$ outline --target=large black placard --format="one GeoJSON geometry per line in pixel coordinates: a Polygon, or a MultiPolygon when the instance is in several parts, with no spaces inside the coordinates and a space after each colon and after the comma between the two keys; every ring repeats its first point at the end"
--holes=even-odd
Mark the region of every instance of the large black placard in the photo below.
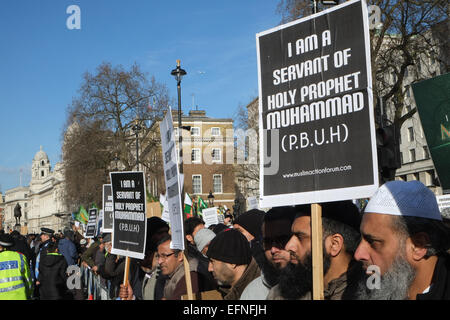
{"type": "Polygon", "coordinates": [[[144,259],[146,232],[146,192],[144,176],[143,172],[110,172],[112,189],[114,213],[113,220],[112,253],[140,259],[144,259]]]}
{"type": "Polygon", "coordinates": [[[96,236],[97,226],[97,219],[98,211],[96,208],[92,208],[90,209],[89,210],[89,218],[86,228],[85,238],[92,238],[96,236]]]}
{"type": "Polygon", "coordinates": [[[261,152],[261,207],[353,199],[372,195],[378,185],[375,132],[373,112],[367,7],[364,2],[355,0],[347,2],[330,10],[257,34],[259,78],[260,144],[261,152]]]}

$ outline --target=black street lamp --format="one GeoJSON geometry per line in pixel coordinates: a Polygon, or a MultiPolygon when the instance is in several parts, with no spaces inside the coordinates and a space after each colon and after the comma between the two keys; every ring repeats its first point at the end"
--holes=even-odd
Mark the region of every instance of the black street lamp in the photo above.
{"type": "Polygon", "coordinates": [[[324,5],[338,5],[340,1],[340,0],[312,0],[313,2],[313,12],[314,14],[318,12],[318,3],[319,1],[324,5]]]}
{"type": "Polygon", "coordinates": [[[115,155],[113,159],[114,163],[115,161],[115,166],[114,171],[118,171],[118,161],[120,160],[116,152],[115,155]]]}
{"type": "Polygon", "coordinates": [[[139,123],[139,121],[137,117],[135,120],[135,124],[132,128],[136,135],[136,170],[139,171],[139,149],[138,136],[139,132],[142,128],[139,123]]]}
{"type": "MultiPolygon", "coordinates": [[[[177,82],[178,104],[178,125],[179,147],[179,155],[180,159],[179,170],[180,174],[183,174],[183,160],[182,137],[182,133],[181,110],[181,83],[182,77],[188,73],[180,67],[180,60],[177,60],[177,64],[176,68],[171,71],[171,76],[172,74],[177,82]]],[[[181,188],[181,194],[182,212],[184,212],[183,207],[184,209],[184,182],[181,188]]]]}
{"type": "Polygon", "coordinates": [[[182,132],[181,111],[181,81],[183,76],[187,74],[185,70],[180,67],[180,60],[177,60],[177,67],[171,71],[171,76],[172,74],[175,78],[177,82],[178,102],[178,130],[179,140],[180,168],[179,172],[183,174],[183,160],[182,139],[182,132]]]}
{"type": "Polygon", "coordinates": [[[208,196],[208,203],[209,207],[214,207],[214,198],[215,198],[213,194],[212,195],[212,191],[211,190],[208,196]]]}

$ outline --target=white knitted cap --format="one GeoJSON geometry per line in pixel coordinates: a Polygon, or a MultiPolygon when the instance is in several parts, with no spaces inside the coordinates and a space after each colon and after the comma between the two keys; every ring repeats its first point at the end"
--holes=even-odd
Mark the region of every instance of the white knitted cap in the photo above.
{"type": "Polygon", "coordinates": [[[372,197],[368,203],[364,211],[367,213],[373,213],[408,216],[438,220],[442,221],[435,194],[419,181],[411,181],[407,182],[401,181],[390,181],[381,186],[372,197]]]}

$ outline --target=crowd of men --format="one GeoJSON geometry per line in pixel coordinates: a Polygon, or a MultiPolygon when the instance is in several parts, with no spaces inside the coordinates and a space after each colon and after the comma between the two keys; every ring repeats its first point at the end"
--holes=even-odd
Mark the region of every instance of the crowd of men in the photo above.
{"type": "MultiPolygon", "coordinates": [[[[146,251],[144,260],[130,259],[128,282],[124,285],[125,258],[111,253],[111,234],[104,234],[91,241],[85,241],[75,225],[56,235],[53,230],[43,228],[39,238],[30,235],[26,238],[16,232],[0,235],[0,299],[86,299],[86,292],[81,288],[69,289],[67,285],[68,265],[84,266],[112,284],[112,298],[119,300],[186,300],[188,291],[185,270],[189,270],[191,289],[198,299],[251,300],[312,300],[312,262],[311,205],[273,207],[266,212],[254,209],[236,216],[227,216],[224,223],[207,227],[199,215],[186,219],[184,226],[186,245],[184,251],[171,249],[170,226],[160,218],[154,217],[147,219],[146,251]]],[[[435,300],[450,299],[450,228],[440,214],[435,195],[419,181],[390,181],[381,186],[361,211],[351,200],[322,203],[323,276],[324,298],[331,300],[435,300]]]]}

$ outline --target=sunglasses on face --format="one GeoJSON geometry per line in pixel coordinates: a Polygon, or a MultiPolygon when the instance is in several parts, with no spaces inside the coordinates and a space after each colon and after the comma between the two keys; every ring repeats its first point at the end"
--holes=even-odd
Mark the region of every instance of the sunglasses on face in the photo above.
{"type": "Polygon", "coordinates": [[[273,247],[280,249],[284,249],[286,245],[290,239],[290,235],[283,235],[281,236],[280,236],[272,238],[263,238],[263,244],[264,250],[269,250],[273,247]]]}

